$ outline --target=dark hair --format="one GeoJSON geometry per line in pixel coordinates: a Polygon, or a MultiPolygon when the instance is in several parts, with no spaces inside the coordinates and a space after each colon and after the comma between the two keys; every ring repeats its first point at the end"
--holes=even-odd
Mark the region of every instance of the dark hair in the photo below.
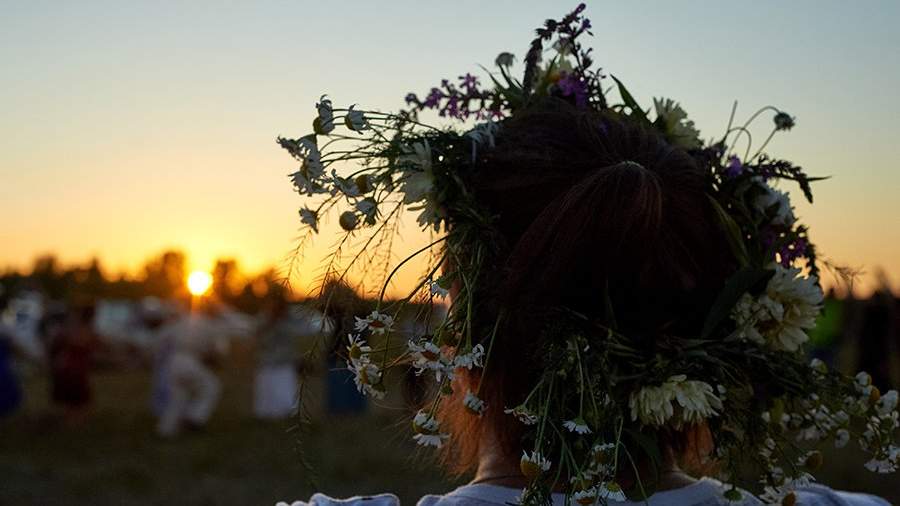
{"type": "MultiPolygon", "coordinates": [[[[493,322],[503,307],[505,319],[494,345],[481,394],[490,408],[478,419],[460,408],[461,388],[442,405],[441,416],[450,424],[455,439],[445,455],[451,469],[462,474],[477,466],[480,434],[487,427],[494,427],[502,450],[515,459],[521,450],[522,426],[502,410],[520,404],[542,366],[540,329],[547,326],[547,309],[566,308],[638,340],[652,354],[656,338],[663,333],[685,336],[699,335],[702,319],[735,263],[706,195],[707,176],[687,152],[671,145],[647,127],[607,114],[577,108],[559,99],[550,99],[504,122],[493,149],[482,159],[471,184],[479,202],[495,217],[498,251],[495,265],[486,267],[477,285],[488,288],[479,293],[477,321],[493,322]]],[[[477,385],[481,370],[461,379],[477,385]]]]}

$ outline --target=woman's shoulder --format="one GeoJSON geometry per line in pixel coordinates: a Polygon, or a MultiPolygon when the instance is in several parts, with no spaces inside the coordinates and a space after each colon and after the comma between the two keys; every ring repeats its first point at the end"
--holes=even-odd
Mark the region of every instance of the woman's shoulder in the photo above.
{"type": "Polygon", "coordinates": [[[280,501],[274,506],[400,506],[400,499],[394,494],[387,493],[369,496],[356,496],[344,499],[338,499],[319,493],[315,493],[307,502],[301,501],[288,502],[280,501]]]}
{"type": "MultiPolygon", "coordinates": [[[[681,488],[657,493],[651,496],[647,501],[610,503],[618,506],[647,505],[652,506],[673,505],[694,506],[760,506],[764,503],[748,492],[742,491],[743,498],[738,501],[730,501],[724,497],[726,486],[715,479],[704,478],[691,485],[681,488]]],[[[511,504],[517,504],[521,490],[484,484],[463,486],[447,494],[441,495],[427,495],[420,500],[417,506],[491,506],[511,504]]],[[[796,490],[797,506],[891,506],[888,502],[878,497],[861,493],[839,491],[820,485],[814,484],[796,490]]],[[[554,494],[553,500],[554,506],[563,506],[565,502],[563,494],[554,494]]]]}
{"type": "MultiPolygon", "coordinates": [[[[717,480],[705,478],[683,488],[661,492],[653,495],[646,501],[638,503],[624,502],[614,504],[621,506],[629,506],[639,504],[653,506],[671,505],[698,506],[755,506],[763,504],[760,500],[744,491],[742,501],[730,502],[724,498],[725,486],[717,480]]],[[[419,500],[417,506],[489,506],[517,504],[521,490],[485,484],[462,486],[444,495],[426,495],[419,500]]],[[[813,484],[795,490],[797,506],[890,506],[889,502],[873,495],[835,490],[821,485],[813,484]]],[[[371,496],[357,496],[345,499],[337,499],[321,494],[314,494],[309,501],[279,502],[275,506],[400,506],[399,498],[393,494],[382,494],[371,496]]],[[[554,506],[564,506],[564,495],[555,493],[553,499],[554,506]]]]}
{"type": "Polygon", "coordinates": [[[889,502],[879,497],[867,494],[835,490],[821,485],[813,484],[796,490],[798,505],[823,506],[890,506],[889,502]]]}

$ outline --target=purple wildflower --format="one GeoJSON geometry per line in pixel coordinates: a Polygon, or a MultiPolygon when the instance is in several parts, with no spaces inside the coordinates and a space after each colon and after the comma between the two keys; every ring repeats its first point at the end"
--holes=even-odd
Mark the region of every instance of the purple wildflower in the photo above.
{"type": "MultiPolygon", "coordinates": [[[[795,238],[775,248],[776,258],[781,265],[785,267],[790,267],[796,259],[806,256],[809,243],[806,237],[802,236],[795,236],[795,238]]],[[[771,250],[778,240],[784,241],[787,239],[779,232],[769,226],[764,229],[760,230],[760,240],[765,250],[771,250]]]]}
{"type": "Polygon", "coordinates": [[[433,108],[438,107],[439,103],[441,99],[444,95],[439,88],[432,88],[428,95],[423,103],[423,107],[428,108],[433,108]]]}
{"type": "Polygon", "coordinates": [[[725,173],[726,177],[731,178],[737,177],[739,175],[743,172],[743,165],[740,160],[736,155],[732,155],[728,157],[728,161],[726,165],[726,169],[725,173]]]}
{"type": "Polygon", "coordinates": [[[779,250],[779,254],[781,263],[784,267],[789,267],[795,259],[802,257],[806,255],[808,243],[806,239],[802,237],[799,237],[792,242],[784,246],[779,250]]]}
{"type": "Polygon", "coordinates": [[[420,102],[419,101],[417,95],[411,92],[406,95],[405,100],[405,101],[407,105],[420,102]]]}
{"type": "Polygon", "coordinates": [[[448,97],[447,103],[445,108],[441,111],[441,115],[448,115],[452,118],[460,118],[461,116],[459,111],[458,98],[455,94],[452,96],[448,97]]]}
{"type": "Polygon", "coordinates": [[[583,108],[587,106],[587,83],[579,76],[574,73],[563,73],[561,79],[556,83],[563,97],[574,96],[576,107],[583,108]]]}
{"type": "Polygon", "coordinates": [[[477,93],[478,82],[477,78],[469,73],[467,73],[463,76],[459,76],[460,82],[461,80],[460,86],[465,89],[466,93],[471,94],[477,93]]]}

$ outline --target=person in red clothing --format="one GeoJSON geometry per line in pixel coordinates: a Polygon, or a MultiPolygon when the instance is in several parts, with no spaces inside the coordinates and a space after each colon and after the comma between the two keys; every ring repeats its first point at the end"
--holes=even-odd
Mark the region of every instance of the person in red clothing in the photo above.
{"type": "Polygon", "coordinates": [[[94,309],[93,305],[89,305],[70,309],[64,324],[51,338],[49,353],[51,376],[51,399],[63,408],[65,418],[69,422],[76,422],[84,416],[92,400],[92,394],[89,376],[92,363],[92,357],[96,342],[96,335],[93,329],[94,309]]]}

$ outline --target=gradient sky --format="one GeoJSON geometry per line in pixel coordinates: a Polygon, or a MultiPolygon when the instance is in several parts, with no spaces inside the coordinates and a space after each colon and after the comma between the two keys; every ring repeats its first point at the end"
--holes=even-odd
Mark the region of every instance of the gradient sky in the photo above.
{"type": "MultiPolygon", "coordinates": [[[[308,134],[318,95],[328,92],[336,104],[360,103],[367,108],[397,109],[407,91],[423,92],[440,80],[490,65],[498,52],[509,50],[522,57],[535,26],[570,9],[576,2],[473,1],[185,2],[117,2],[0,2],[0,266],[28,267],[36,254],[55,252],[65,261],[81,262],[96,254],[112,270],[135,270],[146,257],[170,246],[186,250],[194,268],[208,269],[217,256],[233,256],[249,271],[283,263],[296,230],[299,199],[285,178],[295,164],[274,142],[275,136],[308,134]]],[[[774,104],[797,117],[797,128],[775,139],[768,151],[804,166],[810,174],[834,176],[816,187],[816,206],[797,205],[797,213],[809,225],[822,253],[835,261],[867,269],[862,285],[872,287],[873,271],[881,265],[900,287],[900,103],[896,94],[900,87],[900,2],[893,1],[589,2],[597,63],[626,82],[639,101],[649,107],[653,95],[678,99],[707,138],[722,133],[733,100],[739,100],[738,118],[744,118],[763,105],[774,104]]],[[[303,269],[310,274],[320,256],[312,253],[303,269]]]]}

